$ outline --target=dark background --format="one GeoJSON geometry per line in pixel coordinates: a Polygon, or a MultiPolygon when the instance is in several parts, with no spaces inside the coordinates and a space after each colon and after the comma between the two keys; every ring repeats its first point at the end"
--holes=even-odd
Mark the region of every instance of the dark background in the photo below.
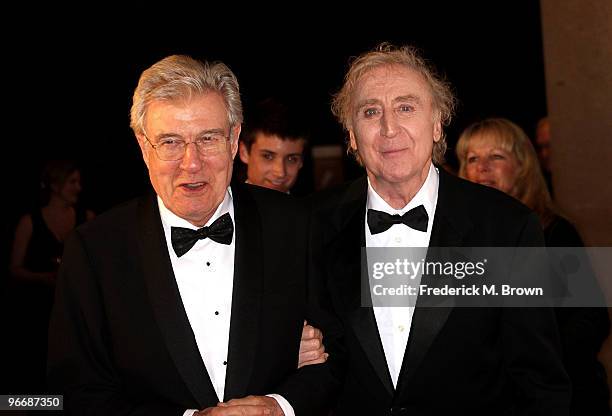
{"type": "MultiPolygon", "coordinates": [[[[236,74],[240,82],[246,118],[253,103],[270,95],[290,97],[310,129],[313,144],[342,143],[345,135],[328,108],[332,94],[339,89],[350,57],[362,53],[382,41],[417,45],[453,85],[460,104],[455,118],[447,133],[449,144],[448,160],[454,165],[453,147],[462,129],[475,120],[491,116],[506,117],[518,123],[532,136],[536,121],[546,113],[546,103],[539,4],[536,0],[424,5],[406,2],[399,5],[376,3],[352,4],[351,9],[360,8],[360,19],[341,13],[333,16],[324,9],[294,5],[288,10],[264,11],[238,20],[228,10],[241,8],[236,4],[227,4],[225,13],[184,10],[180,11],[189,21],[171,16],[143,17],[121,20],[91,11],[86,19],[57,20],[53,18],[28,24],[28,36],[7,32],[4,90],[11,93],[5,120],[14,136],[4,141],[3,175],[7,194],[2,234],[4,261],[7,261],[14,226],[18,218],[37,204],[40,167],[48,158],[74,158],[81,164],[83,176],[82,201],[98,213],[142,193],[148,186],[148,177],[129,123],[131,95],[141,72],[156,61],[170,54],[182,53],[209,60],[223,60],[236,74]]],[[[346,179],[350,179],[362,171],[348,158],[345,162],[346,179]]],[[[299,184],[301,191],[307,191],[310,182],[305,174],[299,184]]]]}
{"type": "MultiPolygon", "coordinates": [[[[275,10],[247,10],[235,3],[222,4],[223,10],[194,10],[182,3],[143,4],[137,14],[128,17],[125,10],[111,12],[93,3],[88,11],[75,6],[26,4],[22,14],[5,12],[0,34],[3,40],[2,91],[4,127],[0,150],[4,214],[0,231],[0,292],[0,326],[5,330],[0,351],[0,389],[0,393],[28,393],[28,375],[24,368],[28,347],[27,315],[37,306],[6,291],[10,248],[17,219],[38,204],[40,168],[50,158],[73,158],[81,165],[84,205],[98,213],[142,193],[149,187],[147,173],[129,123],[131,96],[141,72],[164,56],[179,53],[209,60],[222,60],[235,72],[240,82],[247,121],[252,104],[272,95],[289,97],[310,129],[313,144],[340,144],[345,135],[328,108],[333,94],[339,89],[350,59],[384,41],[418,46],[453,85],[460,104],[454,121],[447,131],[450,161],[454,164],[453,147],[462,129],[475,120],[492,116],[506,117],[518,123],[532,136],[536,121],[546,113],[546,103],[539,4],[536,0],[508,0],[477,3],[355,2],[336,13],[314,5],[294,3],[275,10]],[[158,16],[144,16],[144,10],[154,10],[158,16]],[[348,15],[349,8],[361,16],[348,15]]],[[[311,164],[306,164],[298,186],[301,194],[309,191],[311,164]]],[[[345,161],[346,180],[363,173],[348,157],[345,161]]]]}

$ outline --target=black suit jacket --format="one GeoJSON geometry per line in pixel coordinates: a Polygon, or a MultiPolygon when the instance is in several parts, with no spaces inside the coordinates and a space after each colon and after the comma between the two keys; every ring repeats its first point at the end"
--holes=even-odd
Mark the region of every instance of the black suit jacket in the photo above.
{"type": "MultiPolygon", "coordinates": [[[[337,352],[346,358],[347,370],[345,383],[337,402],[335,414],[407,415],[520,414],[562,415],[567,413],[570,396],[570,386],[561,363],[559,342],[552,310],[540,308],[483,308],[421,307],[423,298],[419,297],[414,315],[397,387],[393,387],[372,308],[361,307],[360,269],[361,247],[365,246],[364,223],[368,181],[364,177],[342,188],[313,197],[313,208],[311,273],[321,278],[322,294],[328,296],[327,304],[336,320],[336,333],[342,333],[344,338],[337,352]]],[[[439,193],[429,247],[479,246],[544,246],[537,217],[522,205],[500,192],[467,182],[449,175],[440,169],[439,193]]]]}
{"type": "MultiPolygon", "coordinates": [[[[151,194],[117,208],[76,230],[67,243],[59,278],[50,329],[48,377],[53,390],[65,394],[66,407],[74,415],[181,415],[188,408],[200,409],[216,405],[218,400],[195,341],[174,277],[155,196],[151,194]]],[[[314,414],[323,407],[330,393],[325,365],[312,366],[296,372],[302,324],[306,316],[306,268],[307,214],[289,197],[280,193],[246,185],[232,186],[236,230],[234,282],[226,380],[224,400],[255,394],[280,393],[291,403],[297,414],[314,414]]]]}

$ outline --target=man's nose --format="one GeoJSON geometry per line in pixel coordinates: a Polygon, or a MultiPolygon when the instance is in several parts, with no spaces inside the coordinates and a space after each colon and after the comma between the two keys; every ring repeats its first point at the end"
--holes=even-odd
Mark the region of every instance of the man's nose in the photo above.
{"type": "Polygon", "coordinates": [[[381,135],[385,137],[393,137],[397,134],[398,130],[398,125],[395,114],[392,112],[384,112],[381,118],[381,135]]]}
{"type": "Polygon", "coordinates": [[[202,162],[201,155],[195,142],[186,143],[185,152],[181,161],[181,168],[184,170],[192,171],[201,169],[202,162]]]}
{"type": "Polygon", "coordinates": [[[274,162],[273,167],[273,172],[276,177],[280,178],[284,178],[286,175],[286,171],[287,171],[284,160],[280,158],[279,158],[274,162]]]}

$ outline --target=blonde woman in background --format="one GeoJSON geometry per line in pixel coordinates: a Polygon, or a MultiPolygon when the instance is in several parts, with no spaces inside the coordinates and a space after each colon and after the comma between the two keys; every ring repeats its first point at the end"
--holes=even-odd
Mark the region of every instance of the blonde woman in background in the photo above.
{"type": "MultiPolygon", "coordinates": [[[[474,123],[467,127],[461,135],[457,144],[456,153],[460,164],[459,175],[468,180],[495,188],[517,199],[534,211],[538,216],[545,235],[546,244],[550,247],[583,247],[583,242],[574,226],[558,212],[553,203],[540,167],[534,147],[525,133],[518,125],[506,119],[500,118],[490,118],[474,123]]],[[[610,324],[607,312],[604,308],[557,308],[556,312],[564,353],[564,363],[573,385],[571,410],[573,415],[608,415],[609,409],[608,403],[609,397],[605,371],[597,359],[597,354],[608,335],[610,324]]]]}

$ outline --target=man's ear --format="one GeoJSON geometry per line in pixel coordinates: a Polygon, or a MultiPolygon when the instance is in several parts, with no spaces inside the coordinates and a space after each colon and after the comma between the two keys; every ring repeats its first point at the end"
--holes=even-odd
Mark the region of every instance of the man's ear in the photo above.
{"type": "Polygon", "coordinates": [[[350,129],[349,132],[349,143],[350,147],[353,151],[357,152],[357,142],[354,133],[352,129],[350,129]]]}
{"type": "Polygon", "coordinates": [[[436,116],[436,117],[434,121],[433,132],[433,138],[434,142],[438,142],[441,139],[442,135],[442,127],[440,119],[440,115],[436,116]]]}
{"type": "Polygon", "coordinates": [[[240,158],[243,163],[248,164],[249,162],[249,152],[245,143],[240,141],[239,146],[239,154],[240,158]]]}
{"type": "Polygon", "coordinates": [[[241,126],[239,123],[238,125],[232,128],[230,132],[230,143],[232,159],[234,159],[238,151],[239,143],[239,138],[241,131],[241,126]]]}

